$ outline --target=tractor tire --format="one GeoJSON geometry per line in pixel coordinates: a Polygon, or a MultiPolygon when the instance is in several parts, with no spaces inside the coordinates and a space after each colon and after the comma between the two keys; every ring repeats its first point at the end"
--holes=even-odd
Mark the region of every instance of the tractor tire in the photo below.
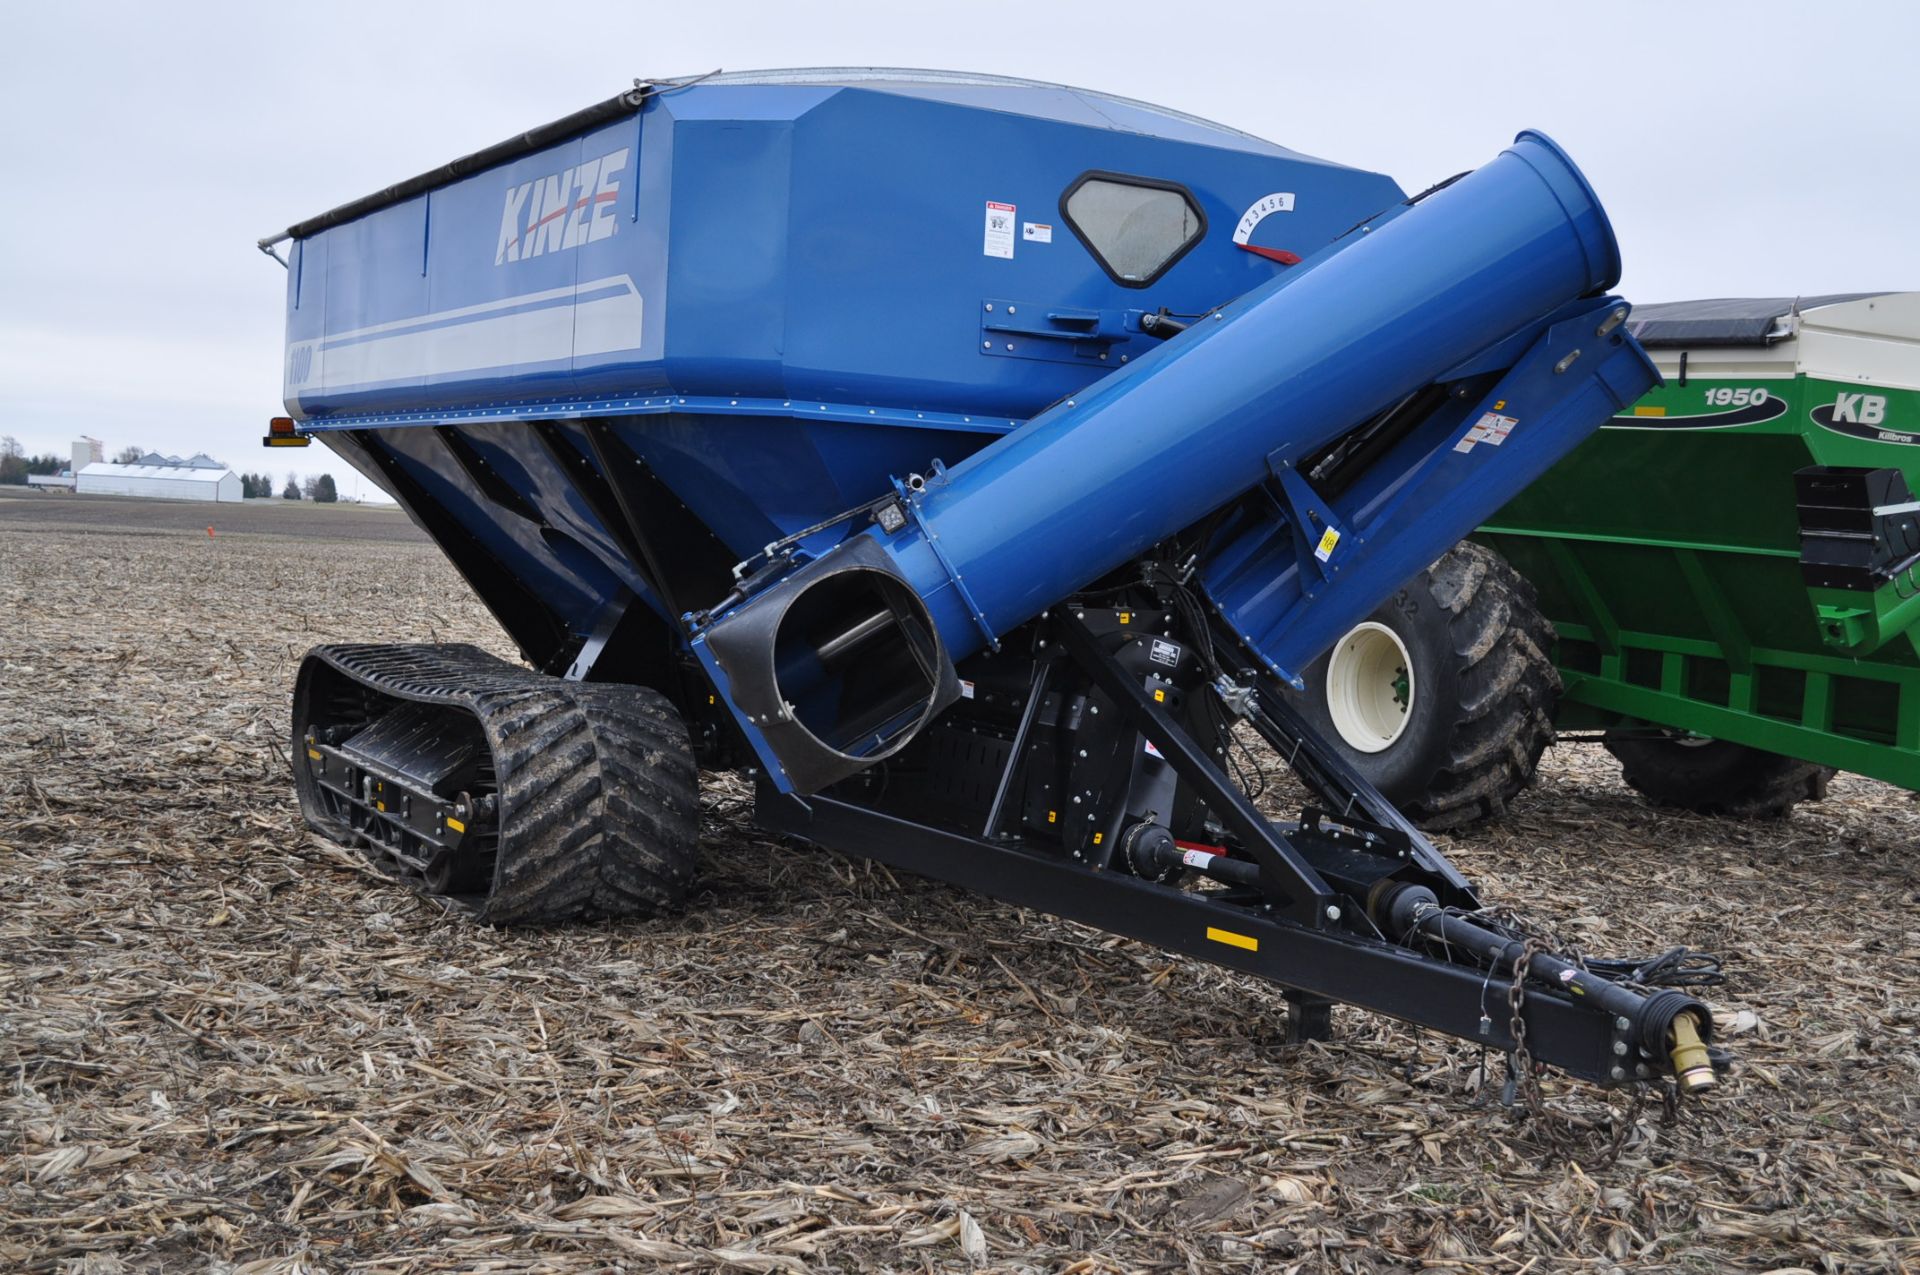
{"type": "Polygon", "coordinates": [[[1823,800],[1835,769],[1721,740],[1652,735],[1647,727],[1638,732],[1610,731],[1604,745],[1621,764],[1624,781],[1654,804],[1698,813],[1744,819],[1777,819],[1786,817],[1798,802],[1823,800]]]}
{"type": "Polygon", "coordinates": [[[1563,683],[1549,655],[1555,632],[1537,607],[1533,588],[1494,551],[1463,541],[1342,638],[1306,672],[1305,712],[1339,753],[1412,821],[1429,830],[1453,830],[1497,818],[1532,780],[1543,751],[1553,739],[1553,718],[1563,683]]]}

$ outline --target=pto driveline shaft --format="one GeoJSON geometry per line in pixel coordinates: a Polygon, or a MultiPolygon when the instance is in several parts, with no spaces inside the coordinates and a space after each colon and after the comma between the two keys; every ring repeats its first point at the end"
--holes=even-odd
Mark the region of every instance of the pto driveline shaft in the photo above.
{"type": "MultiPolygon", "coordinates": [[[[1688,1090],[1703,1090],[1717,1083],[1706,1046],[1711,1034],[1711,1018],[1703,1003],[1674,989],[1639,989],[1606,979],[1552,953],[1535,951],[1527,965],[1531,976],[1621,1020],[1635,1040],[1653,1056],[1667,1059],[1678,1081],[1688,1090]]],[[[1401,885],[1383,894],[1375,907],[1376,921],[1394,939],[1420,935],[1468,952],[1489,969],[1514,970],[1527,944],[1441,908],[1434,894],[1423,886],[1401,885]]]]}

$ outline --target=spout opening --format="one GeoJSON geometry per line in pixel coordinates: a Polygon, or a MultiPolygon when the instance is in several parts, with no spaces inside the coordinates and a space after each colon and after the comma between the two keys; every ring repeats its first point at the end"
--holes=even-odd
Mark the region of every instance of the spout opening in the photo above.
{"type": "Polygon", "coordinates": [[[796,595],[781,616],[773,640],[774,677],[778,697],[794,723],[824,749],[842,759],[864,765],[889,757],[907,744],[931,718],[939,701],[943,657],[926,603],[897,577],[877,569],[855,568],[829,574],[796,595]]]}

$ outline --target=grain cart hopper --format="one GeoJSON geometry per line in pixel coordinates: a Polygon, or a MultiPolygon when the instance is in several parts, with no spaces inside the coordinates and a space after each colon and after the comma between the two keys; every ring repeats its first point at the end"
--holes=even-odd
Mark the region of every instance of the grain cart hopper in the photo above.
{"type": "Polygon", "coordinates": [[[1625,330],[1613,233],[1585,180],[1551,141],[1529,132],[1483,167],[1409,200],[1392,182],[1154,106],[1055,86],[921,72],[755,73],[653,84],[289,229],[287,243],[286,419],[276,437],[319,437],[404,505],[497,616],[532,671],[459,647],[327,646],[308,655],[295,688],[296,786],[311,824],[498,923],[663,911],[682,901],[694,863],[697,761],[754,775],[762,826],[1265,976],[1291,990],[1299,1032],[1323,1029],[1330,1000],[1350,1001],[1612,1084],[1667,1074],[1711,1084],[1700,1002],[1559,957],[1482,915],[1471,884],[1296,717],[1281,693],[1331,640],[1655,381],[1653,366],[1625,330]],[[1236,724],[1270,743],[1316,794],[1296,820],[1268,820],[1228,775],[1236,724]]]}
{"type": "Polygon", "coordinates": [[[1776,816],[1821,793],[1837,768],[1920,790],[1920,362],[1920,292],[1683,301],[1640,308],[1628,324],[1663,369],[1666,382],[1620,413],[1442,560],[1416,578],[1309,670],[1306,710],[1357,768],[1425,826],[1447,826],[1495,812],[1526,783],[1552,731],[1599,733],[1631,785],[1659,804],[1733,816],[1776,816]]]}

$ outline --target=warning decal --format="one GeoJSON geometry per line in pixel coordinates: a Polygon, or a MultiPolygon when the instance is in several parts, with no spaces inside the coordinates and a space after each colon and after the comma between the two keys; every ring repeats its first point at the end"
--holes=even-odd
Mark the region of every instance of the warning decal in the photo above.
{"type": "Polygon", "coordinates": [[[1517,418],[1502,415],[1489,411],[1480,418],[1455,445],[1454,450],[1463,453],[1470,452],[1477,443],[1484,442],[1491,446],[1500,446],[1518,423],[1517,418]]]}
{"type": "Polygon", "coordinates": [[[1027,241],[1042,243],[1051,243],[1053,226],[1047,223],[1024,222],[1022,226],[1022,238],[1027,241]]]}
{"type": "Polygon", "coordinates": [[[1012,259],[1014,255],[1014,228],[1016,205],[987,200],[985,207],[984,256],[1012,259]]]}
{"type": "Polygon", "coordinates": [[[1340,538],[1340,533],[1332,527],[1328,527],[1321,537],[1314,551],[1315,559],[1325,563],[1330,557],[1340,538]]]}

